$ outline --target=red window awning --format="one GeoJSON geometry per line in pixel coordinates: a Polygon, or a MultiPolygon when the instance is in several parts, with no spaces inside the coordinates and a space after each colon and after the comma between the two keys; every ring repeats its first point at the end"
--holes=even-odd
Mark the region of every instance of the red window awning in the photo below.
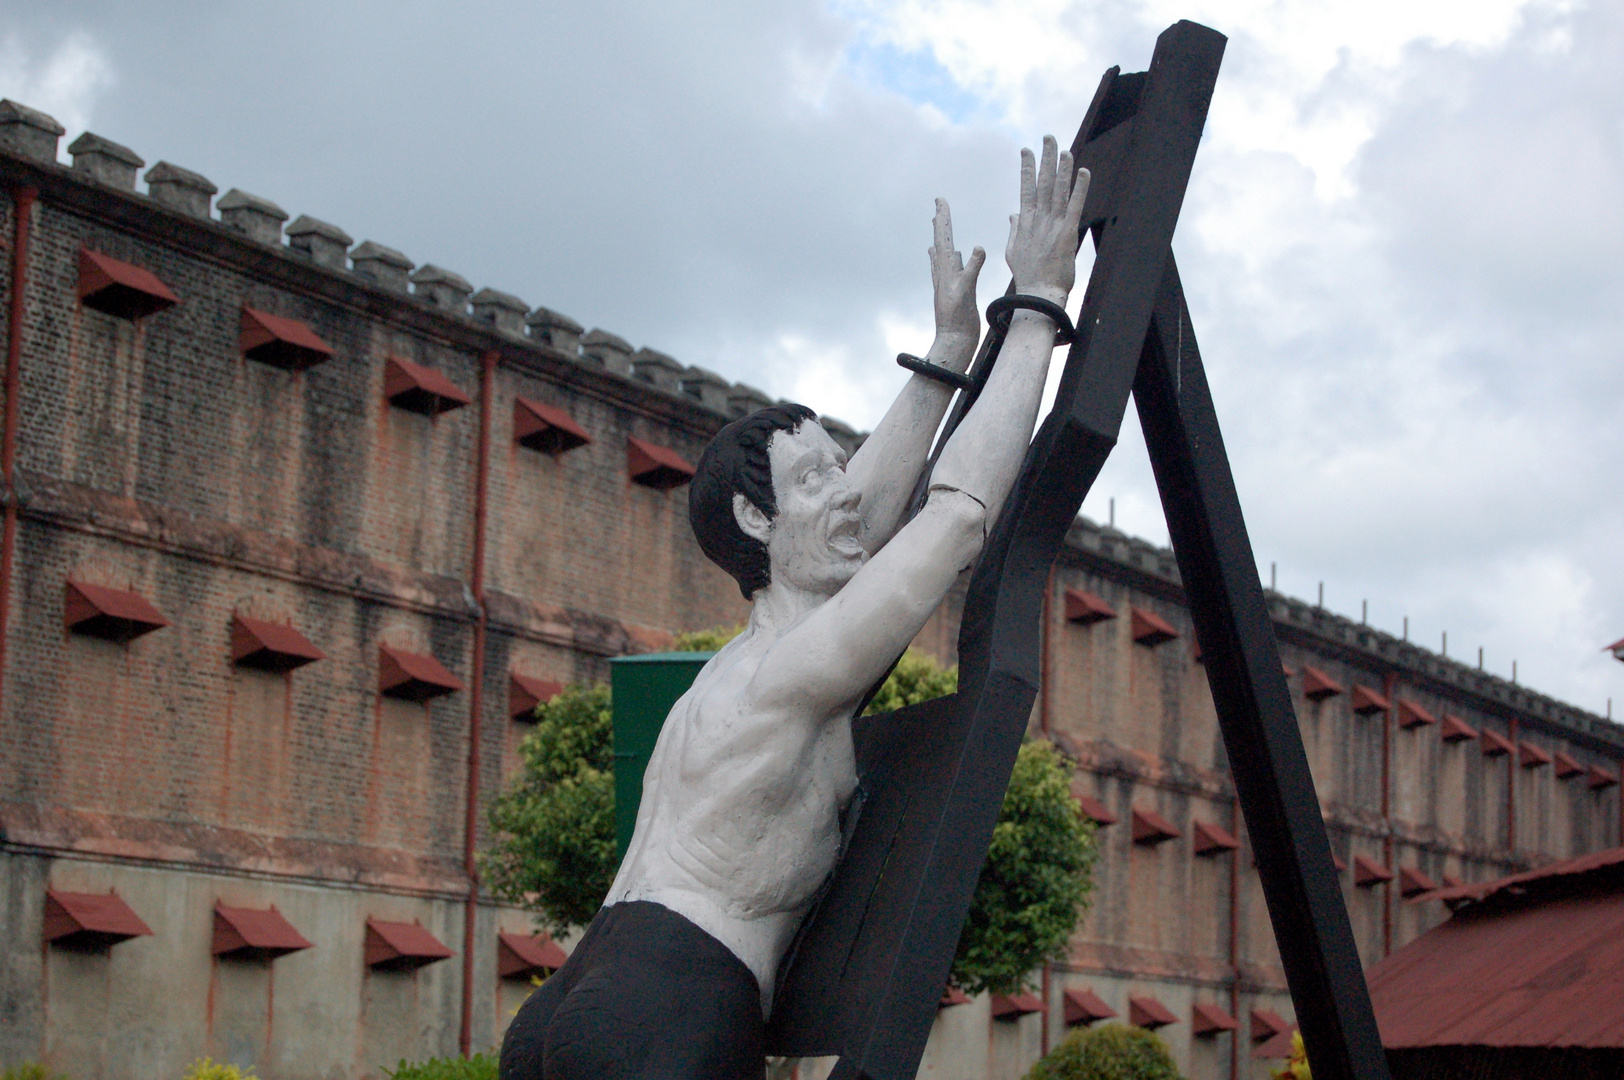
{"type": "Polygon", "coordinates": [[[1238,1030],[1239,1022],[1225,1010],[1217,1005],[1201,1003],[1197,1003],[1192,1006],[1192,1033],[1198,1037],[1214,1037],[1222,1032],[1238,1030]]]}
{"type": "Polygon", "coordinates": [[[1369,888],[1392,880],[1394,876],[1390,870],[1364,855],[1355,855],[1354,860],[1354,878],[1356,887],[1369,888]]]}
{"type": "Polygon", "coordinates": [[[1147,995],[1129,997],[1129,1021],[1131,1025],[1148,1029],[1154,1029],[1178,1022],[1176,1016],[1154,997],[1147,995]]]}
{"type": "Polygon", "coordinates": [[[1193,824],[1193,852],[1198,856],[1211,856],[1238,849],[1240,845],[1237,839],[1225,829],[1215,823],[1198,821],[1193,824]]]}
{"type": "Polygon", "coordinates": [[[436,659],[432,656],[413,653],[386,645],[380,645],[380,673],[379,690],[383,695],[415,702],[424,702],[433,698],[465,689],[465,685],[436,659]]]}
{"type": "Polygon", "coordinates": [[[530,721],[534,719],[534,711],[538,705],[549,702],[561,692],[564,686],[558,682],[510,672],[509,715],[513,720],[530,721]]]}
{"type": "Polygon", "coordinates": [[[1081,813],[1101,827],[1112,825],[1120,819],[1108,809],[1103,802],[1093,796],[1081,795],[1076,797],[1081,813]]]}
{"type": "Polygon", "coordinates": [[[634,437],[628,437],[628,473],[633,482],[659,490],[668,490],[688,483],[694,475],[694,467],[674,451],[634,437]]]}
{"type": "Polygon", "coordinates": [[[1102,621],[1117,618],[1117,612],[1108,602],[1094,593],[1086,590],[1076,590],[1068,588],[1063,591],[1065,618],[1068,622],[1086,626],[1102,621]]]}
{"type": "Polygon", "coordinates": [[[572,449],[589,444],[592,440],[585,430],[563,409],[518,396],[514,404],[514,440],[521,445],[555,457],[572,449]]]}
{"type": "Polygon", "coordinates": [[[528,978],[533,975],[545,975],[564,966],[567,956],[548,934],[527,935],[512,933],[498,933],[498,973],[500,978],[528,978]]]}
{"type": "Polygon", "coordinates": [[[244,356],[251,360],[292,371],[302,371],[326,361],[335,351],[304,322],[263,312],[245,305],[241,313],[239,346],[244,356]]]}
{"type": "Polygon", "coordinates": [[[151,928],[114,892],[103,894],[76,893],[47,889],[44,914],[44,937],[47,942],[66,948],[89,951],[100,951],[134,937],[152,935],[151,928]]]}
{"type": "Polygon", "coordinates": [[[1409,867],[1401,867],[1399,873],[1399,887],[1400,895],[1405,898],[1410,898],[1434,891],[1439,887],[1432,878],[1419,868],[1409,867]]]}
{"type": "Polygon", "coordinates": [[[1585,767],[1570,755],[1559,750],[1553,753],[1555,768],[1555,774],[1558,778],[1566,779],[1586,773],[1585,767]]]}
{"type": "Polygon", "coordinates": [[[1535,744],[1521,741],[1518,745],[1518,758],[1520,766],[1525,769],[1533,769],[1552,764],[1552,754],[1535,744]]]}
{"type": "Polygon", "coordinates": [[[1063,995],[1064,1021],[1067,1025],[1088,1024],[1118,1016],[1116,1012],[1090,989],[1066,989],[1063,995]]]}
{"type": "Polygon", "coordinates": [[[418,923],[384,921],[369,917],[366,921],[364,956],[368,967],[378,970],[411,971],[452,956],[453,952],[418,923]]]}
{"type": "Polygon", "coordinates": [[[967,1004],[971,1001],[971,997],[959,988],[949,985],[945,989],[938,1003],[938,1010],[950,1007],[967,1004]]]}
{"type": "Polygon", "coordinates": [[[1148,647],[1154,647],[1177,638],[1179,634],[1168,622],[1154,613],[1135,606],[1130,606],[1131,622],[1131,635],[1135,643],[1148,647]]]}
{"type": "Polygon", "coordinates": [[[275,672],[285,672],[324,658],[324,654],[291,625],[280,624],[235,614],[232,621],[232,658],[237,665],[275,672]]]}
{"type": "Polygon", "coordinates": [[[166,309],[178,303],[179,299],[156,275],[143,268],[82,247],[79,254],[78,277],[78,297],[84,306],[119,318],[136,320],[166,309]]]}
{"type": "Polygon", "coordinates": [[[1598,767],[1592,766],[1589,770],[1589,787],[1593,790],[1602,790],[1618,784],[1620,779],[1617,774],[1611,773],[1598,767]]]}
{"type": "Polygon", "coordinates": [[[1181,832],[1166,819],[1154,810],[1137,808],[1131,810],[1132,843],[1144,846],[1153,846],[1181,836],[1181,832]]]}
{"type": "Polygon", "coordinates": [[[169,621],[143,597],[135,592],[91,584],[70,578],[66,581],[64,611],[66,627],[73,632],[125,644],[145,634],[170,625],[169,621]]]}
{"type": "Polygon", "coordinates": [[[1290,1034],[1294,1027],[1276,1012],[1261,1008],[1253,1008],[1250,1012],[1250,1037],[1253,1042],[1264,1042],[1283,1032],[1290,1034]]]}
{"type": "Polygon", "coordinates": [[[266,910],[232,907],[217,903],[214,910],[213,956],[268,961],[285,954],[313,947],[311,943],[283,917],[274,905],[266,910]]]}
{"type": "Polygon", "coordinates": [[[1295,1027],[1290,1027],[1261,1042],[1253,1051],[1252,1058],[1266,1060],[1281,1060],[1289,1058],[1292,1052],[1293,1035],[1296,1031],[1295,1027]]]}
{"type": "Polygon", "coordinates": [[[1398,722],[1400,727],[1404,729],[1412,729],[1420,726],[1436,724],[1437,720],[1435,716],[1423,707],[1411,701],[1400,699],[1398,706],[1398,722]]]}
{"type": "Polygon", "coordinates": [[[994,1020],[1014,1021],[1023,1016],[1044,1011],[1044,1005],[1041,999],[1031,994],[1019,994],[1013,995],[993,994],[991,998],[991,1014],[994,1020]]]}
{"type": "Polygon", "coordinates": [[[1480,737],[1483,757],[1497,757],[1504,756],[1513,752],[1515,748],[1508,738],[1488,729],[1483,729],[1480,733],[1480,737]]]}
{"type": "Polygon", "coordinates": [[[1303,675],[1304,695],[1314,701],[1320,701],[1326,698],[1342,694],[1346,688],[1326,673],[1311,665],[1305,665],[1303,675]]]}
{"type": "Polygon", "coordinates": [[[1362,685],[1354,684],[1350,699],[1350,704],[1353,712],[1360,715],[1368,715],[1387,712],[1390,706],[1388,699],[1376,691],[1362,685]]]}
{"type": "Polygon", "coordinates": [[[1443,742],[1453,743],[1477,739],[1479,733],[1476,729],[1459,717],[1452,714],[1445,713],[1442,718],[1440,726],[1440,737],[1443,742]]]}
{"type": "Polygon", "coordinates": [[[385,358],[384,396],[391,404],[404,410],[431,416],[469,405],[473,399],[446,376],[437,371],[396,356],[390,356],[385,358]]]}

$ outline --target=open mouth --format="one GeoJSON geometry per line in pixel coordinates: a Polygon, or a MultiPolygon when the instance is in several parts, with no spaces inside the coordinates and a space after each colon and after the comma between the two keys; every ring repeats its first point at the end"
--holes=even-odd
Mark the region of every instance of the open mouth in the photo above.
{"type": "Polygon", "coordinates": [[[829,545],[837,553],[848,558],[862,556],[864,550],[858,536],[861,520],[857,514],[843,515],[835,521],[830,530],[829,545]]]}

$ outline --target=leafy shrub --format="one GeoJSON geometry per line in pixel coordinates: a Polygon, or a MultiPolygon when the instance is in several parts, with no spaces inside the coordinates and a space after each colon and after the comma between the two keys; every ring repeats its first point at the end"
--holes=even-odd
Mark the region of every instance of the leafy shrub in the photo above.
{"type": "Polygon", "coordinates": [[[719,650],[744,630],[744,625],[729,627],[719,626],[704,630],[690,631],[677,635],[672,644],[671,651],[684,652],[714,652],[719,650]]]}
{"type": "Polygon", "coordinates": [[[572,685],[536,710],[537,725],[520,743],[521,769],[487,809],[495,840],[480,857],[482,877],[498,897],[537,912],[547,928],[556,934],[591,921],[612,883],[616,867],[611,703],[609,687],[572,685]]]}
{"type": "Polygon", "coordinates": [[[1026,1074],[1026,1080],[1183,1080],[1165,1044],[1151,1031],[1118,1023],[1110,1023],[1079,1030],[1070,1034],[1026,1074]]]}
{"type": "Polygon", "coordinates": [[[383,1070],[393,1080],[497,1080],[499,1062],[497,1057],[478,1053],[469,1058],[452,1057],[448,1058],[437,1058],[411,1063],[402,1060],[395,1070],[383,1070]]]}
{"type": "Polygon", "coordinates": [[[1088,908],[1092,890],[1092,872],[1097,856],[1093,822],[1084,816],[1070,792],[1071,765],[1048,741],[1030,740],[1021,746],[961,935],[950,976],[953,983],[968,992],[1017,993],[1025,987],[1032,972],[1047,960],[1062,958],[1072,930],[1088,908]]]}
{"type": "Polygon", "coordinates": [[[43,1064],[36,1062],[25,1062],[0,1071],[0,1080],[69,1080],[65,1075],[56,1073],[43,1064]]]}
{"type": "Polygon", "coordinates": [[[1292,1033],[1290,1056],[1280,1069],[1271,1073],[1271,1080],[1312,1080],[1310,1067],[1300,1030],[1292,1033]]]}
{"type": "Polygon", "coordinates": [[[258,1080],[251,1067],[245,1070],[235,1065],[223,1062],[217,1063],[210,1058],[205,1057],[195,1061],[185,1075],[184,1080],[258,1080]]]}

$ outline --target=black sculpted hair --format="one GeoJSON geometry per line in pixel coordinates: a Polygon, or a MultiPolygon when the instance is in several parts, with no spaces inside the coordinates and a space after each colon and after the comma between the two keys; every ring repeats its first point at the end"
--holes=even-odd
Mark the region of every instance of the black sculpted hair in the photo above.
{"type": "Polygon", "coordinates": [[[689,511],[691,528],[704,554],[736,579],[746,600],[771,581],[767,545],[741,531],[734,514],[734,494],[741,494],[771,519],[777,514],[768,449],[771,438],[779,431],[792,431],[817,415],[804,405],[786,403],[768,407],[726,425],[703,451],[690,486],[689,511]]]}

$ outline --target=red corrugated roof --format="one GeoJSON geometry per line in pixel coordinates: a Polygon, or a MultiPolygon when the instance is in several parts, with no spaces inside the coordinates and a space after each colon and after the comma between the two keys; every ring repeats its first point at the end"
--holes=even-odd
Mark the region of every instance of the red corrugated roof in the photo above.
{"type": "Polygon", "coordinates": [[[281,915],[274,905],[267,910],[231,907],[216,903],[213,952],[217,956],[239,955],[267,959],[313,946],[281,915]]]}
{"type": "Polygon", "coordinates": [[[368,967],[398,970],[411,970],[452,956],[453,952],[418,923],[384,921],[369,917],[366,921],[364,957],[368,967]]]}
{"type": "Polygon", "coordinates": [[[387,356],[385,365],[384,397],[392,403],[406,410],[433,415],[471,404],[471,397],[442,373],[397,356],[387,356]]]}
{"type": "Polygon", "coordinates": [[[1344,689],[1343,685],[1321,670],[1311,665],[1305,665],[1303,677],[1304,695],[1316,701],[1343,693],[1344,689]]]}
{"type": "Polygon", "coordinates": [[[1076,797],[1082,814],[1095,822],[1097,826],[1108,826],[1118,821],[1118,817],[1109,810],[1102,801],[1092,796],[1080,795],[1076,797]]]}
{"type": "Polygon", "coordinates": [[[967,1004],[972,1000],[964,991],[956,987],[949,985],[945,989],[938,1003],[938,1009],[967,1004]]]}
{"type": "Polygon", "coordinates": [[[498,946],[499,976],[505,978],[525,976],[537,972],[545,972],[560,969],[567,961],[567,956],[551,937],[545,933],[534,935],[500,933],[498,946]]]}
{"type": "Polygon", "coordinates": [[[100,894],[73,893],[47,889],[44,916],[44,935],[47,941],[101,948],[137,936],[151,936],[152,930],[116,893],[100,894]]]}
{"type": "Polygon", "coordinates": [[[673,450],[628,435],[628,469],[631,480],[640,484],[662,490],[673,488],[689,482],[694,474],[694,467],[673,450]]]}
{"type": "Polygon", "coordinates": [[[994,1019],[1007,1020],[1017,1019],[1021,1016],[1044,1011],[1044,1004],[1039,998],[1031,994],[1004,995],[993,994],[991,1000],[991,1014],[994,1019]]]}
{"type": "Polygon", "coordinates": [[[1117,618],[1117,613],[1113,607],[1102,598],[1087,590],[1076,590],[1068,588],[1064,592],[1065,617],[1067,621],[1087,625],[1097,622],[1117,618]]]}
{"type": "Polygon", "coordinates": [[[1361,715],[1369,715],[1375,713],[1388,711],[1390,707],[1388,700],[1378,692],[1366,686],[1355,684],[1350,698],[1352,711],[1361,715]]]}
{"type": "Polygon", "coordinates": [[[1239,1026],[1239,1022],[1220,1006],[1202,1003],[1195,1003],[1192,1008],[1192,1033],[1198,1036],[1213,1036],[1221,1032],[1236,1030],[1239,1026]]]}
{"type": "Polygon", "coordinates": [[[240,351],[250,359],[292,370],[302,370],[325,361],[334,351],[310,326],[298,320],[274,315],[245,306],[241,312],[239,344],[240,351]]]}
{"type": "Polygon", "coordinates": [[[1429,711],[1417,703],[1406,700],[1400,698],[1399,705],[1399,727],[1406,729],[1438,723],[1436,717],[1429,711]]]}
{"type": "Polygon", "coordinates": [[[1453,918],[1372,967],[1367,975],[1383,1042],[1390,1049],[1453,1045],[1624,1048],[1624,893],[1624,847],[1593,854],[1493,882],[1441,890],[1432,896],[1476,903],[1459,909],[1453,918]]]}
{"type": "Polygon", "coordinates": [[[1225,829],[1215,823],[1196,821],[1193,830],[1193,851],[1197,856],[1215,855],[1225,851],[1237,850],[1239,846],[1237,839],[1225,829]]]}
{"type": "Polygon", "coordinates": [[[534,711],[539,704],[549,702],[564,689],[560,682],[515,673],[510,673],[509,718],[527,721],[535,720],[534,711]]]}
{"type": "Polygon", "coordinates": [[[380,645],[380,692],[386,695],[421,702],[445,694],[465,689],[465,685],[432,656],[412,653],[386,645],[380,645]]]}
{"type": "Polygon", "coordinates": [[[516,397],[514,405],[514,437],[517,442],[529,448],[556,456],[574,448],[589,444],[592,440],[585,430],[563,409],[522,397],[516,397]]]}
{"type": "Polygon", "coordinates": [[[143,268],[88,249],[81,249],[79,259],[78,296],[86,306],[126,319],[138,319],[178,304],[179,298],[154,274],[143,268]]]}
{"type": "Polygon", "coordinates": [[[1267,1041],[1283,1032],[1288,1033],[1294,1029],[1291,1023],[1272,1010],[1261,1008],[1253,1008],[1250,1013],[1250,1037],[1255,1042],[1267,1041]]]}
{"type": "Polygon", "coordinates": [[[280,624],[236,614],[233,618],[232,631],[232,653],[234,663],[276,671],[286,671],[325,658],[323,653],[291,625],[280,624]]]}
{"type": "Polygon", "coordinates": [[[1136,643],[1149,647],[1153,647],[1179,637],[1178,632],[1165,620],[1153,612],[1147,611],[1135,606],[1130,606],[1131,624],[1131,636],[1136,643]]]}
{"type": "Polygon", "coordinates": [[[1091,990],[1085,989],[1067,989],[1063,994],[1064,1012],[1064,1020],[1067,1025],[1082,1023],[1090,1023],[1118,1016],[1117,1012],[1108,1005],[1091,990]]]}
{"type": "Polygon", "coordinates": [[[1135,844],[1154,845],[1179,837],[1181,832],[1165,818],[1154,810],[1137,808],[1133,808],[1131,813],[1132,819],[1132,839],[1135,844]]]}
{"type": "Polygon", "coordinates": [[[126,643],[144,634],[170,625],[169,621],[146,599],[135,592],[91,584],[70,578],[66,582],[64,612],[66,627],[76,632],[126,643]]]}
{"type": "Polygon", "coordinates": [[[1151,1029],[1176,1023],[1178,1018],[1158,1000],[1151,996],[1129,996],[1129,1019],[1131,1025],[1151,1029]]]}

